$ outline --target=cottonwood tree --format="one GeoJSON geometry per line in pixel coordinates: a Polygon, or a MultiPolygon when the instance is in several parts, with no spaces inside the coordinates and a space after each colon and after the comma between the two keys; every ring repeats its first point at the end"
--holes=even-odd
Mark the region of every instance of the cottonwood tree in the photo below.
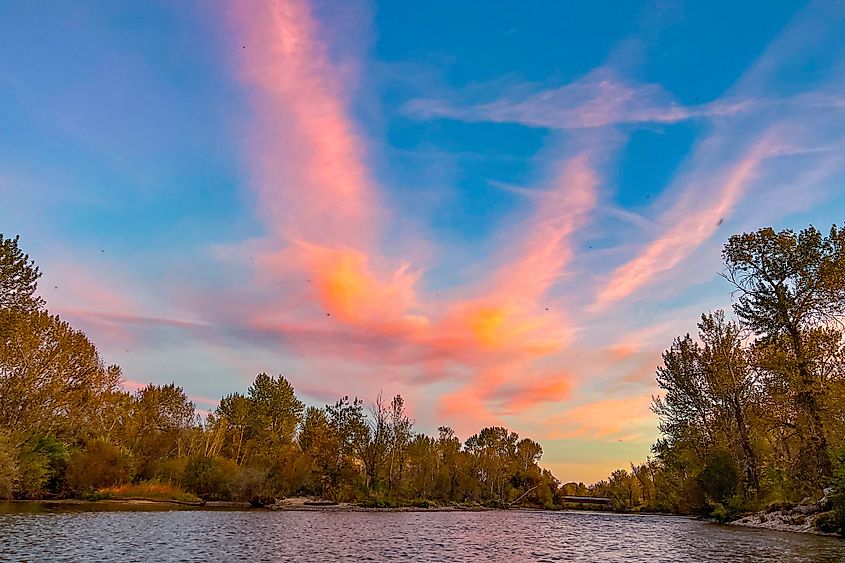
{"type": "Polygon", "coordinates": [[[834,225],[826,236],[812,226],[797,233],[790,230],[777,232],[770,228],[731,237],[723,250],[726,269],[723,276],[736,287],[737,302],[733,305],[737,316],[765,342],[776,342],[788,352],[783,358],[782,375],[794,391],[802,443],[797,468],[802,474],[802,479],[813,484],[828,481],[832,475],[832,467],[822,413],[822,388],[817,361],[810,353],[810,342],[816,330],[838,324],[845,310],[845,230],[834,225]]]}
{"type": "Polygon", "coordinates": [[[119,391],[120,372],[105,368],[93,344],[81,331],[74,330],[68,323],[43,311],[29,313],[15,314],[9,319],[8,330],[0,341],[0,427],[8,429],[21,441],[27,437],[48,434],[71,437],[77,436],[89,427],[103,395],[119,391]]]}
{"type": "Polygon", "coordinates": [[[759,466],[758,457],[752,446],[751,426],[749,419],[753,414],[753,409],[758,391],[757,374],[749,364],[748,353],[742,342],[740,327],[734,322],[726,321],[723,310],[703,315],[699,327],[699,336],[702,342],[701,357],[708,393],[720,413],[719,421],[730,445],[739,450],[739,457],[742,461],[746,486],[753,494],[759,490],[759,466]]]}

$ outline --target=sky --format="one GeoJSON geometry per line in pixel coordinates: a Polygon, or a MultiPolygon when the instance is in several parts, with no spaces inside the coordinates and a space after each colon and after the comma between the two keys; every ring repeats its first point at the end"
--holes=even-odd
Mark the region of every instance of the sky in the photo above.
{"type": "Polygon", "coordinates": [[[0,0],[0,233],[16,235],[44,272],[40,287],[50,309],[90,335],[106,363],[122,365],[129,389],[172,381],[183,387],[202,412],[212,410],[222,394],[246,390],[256,373],[284,374],[307,404],[322,405],[347,394],[366,400],[402,394],[419,431],[450,425],[464,440],[484,426],[502,425],[541,442],[544,464],[562,481],[594,482],[618,467],[645,460],[658,431],[650,406],[661,353],[675,337],[694,330],[700,313],[731,306],[731,290],[721,277],[720,248],[731,234],[761,228],[828,227],[845,216],[845,2],[754,1],[738,2],[418,2],[259,0],[248,2],[54,2],[35,7],[25,0],[0,0]]]}

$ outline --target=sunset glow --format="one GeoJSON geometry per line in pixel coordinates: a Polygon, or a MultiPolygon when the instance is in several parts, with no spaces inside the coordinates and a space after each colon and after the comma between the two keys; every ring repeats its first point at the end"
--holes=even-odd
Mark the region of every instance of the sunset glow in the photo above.
{"type": "MultiPolygon", "coordinates": [[[[542,442],[544,464],[563,481],[595,481],[632,460],[645,460],[658,432],[650,407],[660,355],[676,336],[691,332],[700,312],[731,306],[719,252],[728,235],[771,225],[782,228],[841,223],[845,210],[845,15],[842,3],[779,3],[764,22],[748,24],[754,10],[716,2],[719,18],[699,18],[695,6],[610,3],[630,16],[606,21],[607,6],[580,6],[582,29],[571,29],[564,3],[530,15],[515,3],[478,15],[479,4],[259,0],[228,7],[202,2],[87,7],[70,3],[48,13],[0,20],[0,228],[20,237],[45,272],[40,288],[50,308],[89,334],[108,363],[120,363],[131,387],[175,381],[204,412],[231,390],[245,390],[257,373],[283,374],[307,402],[318,406],[348,393],[369,402],[402,393],[419,428],[436,434],[437,424],[449,424],[463,440],[484,425],[502,425],[542,442]],[[730,62],[706,55],[711,50],[730,53],[730,62]]],[[[7,9],[24,12],[26,2],[7,9]]]]}

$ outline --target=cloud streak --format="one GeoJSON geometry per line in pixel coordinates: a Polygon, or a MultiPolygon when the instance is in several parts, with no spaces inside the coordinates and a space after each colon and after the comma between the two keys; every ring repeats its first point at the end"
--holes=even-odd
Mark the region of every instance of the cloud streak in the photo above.
{"type": "Polygon", "coordinates": [[[446,118],[475,122],[486,121],[504,123],[517,123],[533,127],[569,130],[598,128],[621,124],[672,123],[699,118],[726,117],[747,112],[760,103],[749,100],[721,100],[695,106],[682,106],[658,84],[636,84],[626,81],[610,68],[604,67],[593,71],[576,81],[558,88],[546,89],[527,94],[520,93],[484,103],[460,104],[438,99],[417,99],[406,103],[405,110],[408,114],[419,119],[446,118]]]}

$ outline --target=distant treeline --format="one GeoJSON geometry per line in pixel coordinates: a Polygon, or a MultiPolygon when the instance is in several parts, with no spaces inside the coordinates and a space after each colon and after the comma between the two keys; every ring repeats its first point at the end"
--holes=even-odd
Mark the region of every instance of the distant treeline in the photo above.
{"type": "Polygon", "coordinates": [[[731,237],[723,249],[724,277],[730,285],[734,316],[729,318],[722,310],[702,315],[696,336],[679,336],[665,353],[656,378],[662,394],[653,400],[652,410],[659,416],[661,437],[652,447],[653,457],[641,465],[615,471],[608,479],[597,484],[595,490],[612,498],[617,510],[647,510],[710,515],[726,521],[745,511],[758,510],[773,504],[819,499],[828,486],[831,512],[819,516],[816,526],[826,531],[845,530],[845,360],[842,330],[845,311],[845,230],[834,226],[826,235],[812,227],[797,232],[766,229],[731,237]]]}
{"type": "Polygon", "coordinates": [[[20,248],[18,238],[0,237],[0,498],[98,498],[115,495],[169,495],[178,499],[238,500],[260,505],[287,496],[310,495],[377,506],[461,502],[506,507],[514,504],[549,508],[560,507],[563,494],[589,494],[584,484],[561,486],[551,473],[537,466],[543,451],[539,443],[499,427],[486,428],[462,443],[450,428],[441,427],[435,438],[415,432],[401,396],[369,405],[347,397],[323,408],[305,407],[286,378],[259,374],[245,394],[233,393],[223,398],[214,412],[202,421],[184,390],[173,384],[148,386],[131,395],[122,388],[121,368],[104,365],[95,347],[84,334],[48,312],[37,292],[38,268],[20,248]]]}

